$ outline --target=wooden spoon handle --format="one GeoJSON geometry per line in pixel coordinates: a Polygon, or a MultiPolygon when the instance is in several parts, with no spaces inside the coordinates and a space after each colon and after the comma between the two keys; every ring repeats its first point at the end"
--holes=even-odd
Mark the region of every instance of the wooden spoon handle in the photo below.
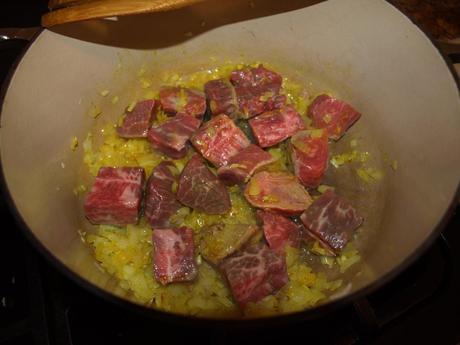
{"type": "Polygon", "coordinates": [[[91,1],[65,0],[52,0],[51,6],[64,6],[76,1],[79,3],[73,6],[57,9],[46,14],[42,18],[42,26],[49,27],[59,24],[86,20],[91,19],[132,14],[167,11],[184,7],[204,0],[95,0],[91,1]]]}
{"type": "Polygon", "coordinates": [[[52,10],[64,7],[76,5],[82,3],[92,1],[90,0],[49,0],[48,4],[48,8],[51,10],[52,10]]]}

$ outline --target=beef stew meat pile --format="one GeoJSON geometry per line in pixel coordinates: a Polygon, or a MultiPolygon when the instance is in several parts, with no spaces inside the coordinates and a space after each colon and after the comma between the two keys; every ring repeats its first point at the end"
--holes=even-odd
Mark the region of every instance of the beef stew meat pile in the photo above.
{"type": "Polygon", "coordinates": [[[220,274],[229,288],[237,305],[242,309],[250,302],[256,302],[270,295],[274,295],[289,282],[286,264],[286,246],[298,248],[314,238],[329,255],[338,256],[363,220],[348,200],[329,189],[320,194],[316,191],[328,166],[330,140],[338,141],[361,116],[352,106],[327,94],[318,95],[311,103],[306,114],[311,121],[308,125],[282,92],[283,76],[260,65],[234,70],[229,77],[208,81],[203,86],[203,91],[189,88],[165,86],[159,90],[159,99],[149,99],[138,102],[124,117],[116,131],[121,138],[141,138],[150,142],[152,150],[158,152],[172,160],[191,156],[180,172],[171,161],[165,160],[156,166],[147,178],[143,167],[101,167],[84,203],[85,216],[93,224],[119,225],[136,224],[143,215],[153,230],[152,244],[153,276],[162,285],[195,281],[198,276],[197,260],[204,259],[220,274]],[[199,242],[194,239],[194,231],[186,226],[175,227],[171,220],[183,206],[211,215],[224,215],[232,209],[228,186],[238,186],[249,204],[257,210],[257,224],[219,224],[203,229],[199,242]],[[266,151],[275,145],[283,145],[291,168],[290,172],[273,169],[276,158],[266,151]],[[159,111],[164,112],[169,118],[158,125],[153,125],[159,111]],[[210,113],[210,118],[205,120],[205,112],[210,113]]]}

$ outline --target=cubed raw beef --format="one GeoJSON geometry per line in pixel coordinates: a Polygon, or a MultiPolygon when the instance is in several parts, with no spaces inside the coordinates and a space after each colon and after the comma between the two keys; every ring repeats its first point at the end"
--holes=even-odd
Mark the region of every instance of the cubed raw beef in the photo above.
{"type": "Polygon", "coordinates": [[[152,145],[153,148],[174,159],[178,159],[185,156],[188,148],[188,140],[199,127],[202,121],[186,113],[178,113],[178,114],[164,123],[157,127],[151,128],[148,133],[148,139],[152,145]]]}
{"type": "Polygon", "coordinates": [[[235,91],[233,85],[226,79],[215,79],[217,80],[212,80],[205,83],[204,88],[207,100],[212,114],[214,115],[225,114],[232,118],[232,119],[236,119],[238,114],[238,104],[235,91]]]}
{"type": "Polygon", "coordinates": [[[214,264],[218,264],[223,259],[241,248],[258,230],[257,226],[245,224],[216,224],[205,228],[200,231],[200,254],[208,261],[214,264]]]}
{"type": "Polygon", "coordinates": [[[264,113],[248,121],[250,125],[257,142],[262,147],[269,147],[278,144],[291,136],[300,130],[305,129],[305,123],[293,106],[289,105],[280,109],[264,113]]]}
{"type": "Polygon", "coordinates": [[[282,107],[286,102],[286,96],[279,94],[282,83],[282,76],[265,68],[261,64],[257,67],[253,68],[245,68],[238,70],[232,72],[230,79],[235,88],[239,106],[240,113],[242,118],[249,118],[267,111],[282,107]]]}
{"type": "Polygon", "coordinates": [[[193,234],[193,230],[186,227],[171,229],[154,229],[152,238],[154,249],[153,257],[154,269],[154,273],[156,280],[165,285],[169,283],[176,282],[192,281],[196,278],[198,271],[195,256],[195,252],[193,234]]]}
{"type": "Polygon", "coordinates": [[[200,118],[202,117],[206,110],[206,99],[204,93],[198,90],[178,87],[162,87],[159,93],[160,101],[162,108],[165,112],[173,115],[177,113],[186,113],[192,116],[200,118]]]}
{"type": "Polygon", "coordinates": [[[145,173],[143,168],[137,167],[124,167],[120,168],[102,167],[99,171],[90,192],[86,197],[84,204],[84,212],[89,221],[94,224],[107,224],[120,226],[130,224],[137,224],[145,180],[145,173]]]}
{"type": "Polygon", "coordinates": [[[169,218],[181,208],[181,205],[176,198],[175,192],[173,189],[175,183],[177,188],[178,178],[174,164],[171,162],[164,161],[155,167],[147,182],[145,199],[144,214],[152,228],[161,227],[169,227],[169,218]]]}
{"type": "Polygon", "coordinates": [[[138,102],[131,112],[127,112],[124,117],[122,126],[117,128],[117,132],[120,137],[127,138],[133,138],[146,137],[148,131],[151,126],[152,121],[156,118],[156,114],[158,107],[158,101],[151,99],[138,102]]]}
{"type": "Polygon", "coordinates": [[[295,176],[284,172],[270,172],[262,171],[255,174],[245,188],[244,194],[249,203],[258,208],[268,209],[281,212],[285,214],[291,215],[299,214],[309,207],[312,201],[308,193],[295,176]]]}
{"type": "Polygon", "coordinates": [[[232,185],[246,183],[256,170],[274,162],[276,160],[273,156],[256,145],[251,144],[229,159],[228,164],[218,169],[218,178],[227,185],[232,185]]]}
{"type": "Polygon", "coordinates": [[[278,253],[283,252],[287,244],[288,245],[294,247],[298,247],[300,243],[300,229],[298,225],[291,220],[275,212],[258,210],[257,215],[263,225],[264,234],[270,248],[278,253]]]}
{"type": "Polygon", "coordinates": [[[328,190],[312,203],[312,205],[301,215],[301,219],[308,233],[322,244],[324,248],[328,250],[332,253],[337,253],[345,246],[352,236],[354,230],[362,224],[363,220],[352,206],[350,202],[334,193],[333,191],[328,190]]]}
{"type": "Polygon", "coordinates": [[[234,298],[238,305],[243,308],[250,302],[257,302],[269,295],[275,294],[288,282],[288,278],[285,259],[283,255],[278,256],[275,252],[262,243],[258,243],[250,246],[239,252],[223,260],[220,267],[226,277],[234,298]]]}
{"type": "Polygon", "coordinates": [[[250,145],[250,141],[228,116],[222,114],[213,118],[202,126],[194,135],[191,140],[191,141],[194,146],[205,158],[218,167],[226,165],[231,157],[235,155],[243,149],[250,145]]]}
{"type": "Polygon", "coordinates": [[[307,130],[298,132],[290,138],[290,147],[291,161],[294,167],[295,174],[303,185],[310,188],[317,187],[320,183],[324,173],[327,169],[329,152],[328,147],[328,140],[327,131],[322,129],[317,129],[313,130],[307,130]]]}
{"type": "Polygon", "coordinates": [[[324,94],[316,97],[309,107],[308,111],[308,115],[312,120],[313,126],[317,128],[323,128],[327,130],[329,138],[335,140],[339,140],[348,129],[360,118],[361,114],[344,101],[336,99],[328,95],[324,94]]]}
{"type": "Polygon", "coordinates": [[[192,208],[208,214],[224,214],[231,210],[231,201],[227,189],[219,179],[212,173],[198,154],[195,154],[190,160],[185,167],[181,174],[178,188],[176,196],[181,203],[192,208]]]}

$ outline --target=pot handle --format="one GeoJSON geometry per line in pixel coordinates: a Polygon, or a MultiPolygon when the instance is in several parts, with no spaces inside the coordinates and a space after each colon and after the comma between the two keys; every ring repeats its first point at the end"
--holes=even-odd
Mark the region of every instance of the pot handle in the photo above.
{"type": "Polygon", "coordinates": [[[438,42],[439,47],[441,51],[449,57],[454,64],[460,63],[460,40],[456,40],[455,42],[438,42]]]}
{"type": "Polygon", "coordinates": [[[41,28],[39,27],[29,27],[27,28],[0,28],[0,42],[11,40],[24,40],[29,41],[38,33],[41,28]]]}

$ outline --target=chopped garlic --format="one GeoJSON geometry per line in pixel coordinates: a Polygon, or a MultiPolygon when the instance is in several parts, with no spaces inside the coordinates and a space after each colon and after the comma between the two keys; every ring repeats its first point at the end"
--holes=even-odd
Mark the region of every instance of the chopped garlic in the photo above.
{"type": "Polygon", "coordinates": [[[274,203],[279,202],[279,200],[276,196],[272,195],[266,195],[262,197],[262,201],[265,203],[274,203]]]}
{"type": "Polygon", "coordinates": [[[238,168],[246,169],[247,167],[247,166],[243,164],[234,163],[230,165],[229,168],[234,169],[240,169],[238,168]]]}
{"type": "Polygon", "coordinates": [[[383,172],[379,170],[373,169],[372,168],[368,170],[369,175],[375,180],[379,180],[383,178],[383,172]]]}
{"type": "Polygon", "coordinates": [[[171,189],[173,193],[176,193],[178,188],[178,184],[175,180],[172,185],[171,189]]]}
{"type": "Polygon", "coordinates": [[[82,229],[78,229],[77,233],[78,233],[82,242],[85,243],[86,241],[86,232],[81,230],[82,229]]]}
{"type": "Polygon", "coordinates": [[[275,94],[271,91],[266,91],[268,92],[265,92],[259,97],[260,101],[266,102],[267,101],[273,97],[274,95],[275,94]]]}
{"type": "Polygon", "coordinates": [[[330,161],[332,165],[336,168],[337,168],[346,163],[355,162],[364,162],[368,160],[369,154],[368,152],[362,152],[355,150],[352,151],[336,155],[333,156],[330,161]]]}
{"type": "Polygon", "coordinates": [[[398,168],[398,162],[395,160],[393,160],[391,164],[391,167],[395,172],[398,168]]]}
{"type": "Polygon", "coordinates": [[[123,126],[123,125],[126,115],[125,116],[124,114],[120,116],[117,121],[116,126],[116,127],[120,127],[123,126]]]}
{"type": "Polygon", "coordinates": [[[109,90],[104,90],[100,92],[100,95],[104,97],[105,97],[109,94],[109,90]]]}
{"type": "Polygon", "coordinates": [[[128,112],[131,112],[134,108],[135,107],[137,102],[136,101],[132,101],[129,105],[127,109],[128,112]]]}
{"type": "Polygon", "coordinates": [[[336,261],[340,268],[340,272],[343,273],[350,267],[356,263],[356,262],[360,261],[361,257],[359,254],[358,250],[355,249],[352,243],[350,243],[342,250],[341,255],[336,258],[336,261]]]}
{"type": "Polygon", "coordinates": [[[180,80],[180,76],[176,73],[166,72],[162,77],[162,79],[164,82],[173,84],[180,80]]]}
{"type": "Polygon", "coordinates": [[[157,118],[155,119],[154,124],[156,126],[158,126],[168,121],[170,118],[164,111],[160,110],[157,114],[157,118]]]}
{"type": "Polygon", "coordinates": [[[102,109],[97,105],[94,105],[94,103],[91,107],[90,111],[90,115],[94,118],[96,118],[102,113],[102,109]]]}
{"type": "Polygon", "coordinates": [[[174,163],[179,172],[183,172],[181,171],[183,170],[185,166],[184,162],[179,160],[175,160],[174,163]]]}
{"type": "Polygon", "coordinates": [[[255,196],[259,194],[261,191],[260,187],[259,187],[258,183],[250,181],[253,182],[249,184],[248,194],[251,196],[255,196]]]}
{"type": "Polygon", "coordinates": [[[326,114],[323,118],[323,121],[327,124],[331,122],[332,120],[332,116],[330,114],[326,114]]]}
{"type": "Polygon", "coordinates": [[[146,71],[144,67],[141,67],[137,74],[140,78],[142,76],[144,75],[146,71]]]}
{"type": "Polygon", "coordinates": [[[311,138],[319,138],[323,137],[324,133],[323,129],[313,129],[309,131],[311,138]]]}
{"type": "Polygon", "coordinates": [[[111,100],[111,103],[114,104],[118,103],[119,99],[119,97],[118,96],[114,96],[111,100]]]}
{"type": "Polygon", "coordinates": [[[78,139],[77,137],[73,137],[71,141],[70,147],[72,151],[75,151],[78,146],[78,139]]]}
{"type": "Polygon", "coordinates": [[[180,173],[176,166],[174,165],[167,165],[168,170],[174,175],[176,175],[176,176],[180,174],[180,173]]]}
{"type": "Polygon", "coordinates": [[[80,184],[80,185],[74,188],[73,191],[74,195],[78,196],[79,195],[85,192],[86,192],[87,189],[85,185],[84,184],[80,184]]]}
{"type": "Polygon", "coordinates": [[[391,160],[389,156],[385,151],[383,154],[383,159],[385,163],[389,165],[392,170],[395,171],[398,169],[398,162],[395,160],[391,160]]]}
{"type": "Polygon", "coordinates": [[[361,169],[357,169],[356,172],[359,177],[366,182],[369,182],[370,179],[368,174],[367,174],[365,170],[360,168],[361,169]]]}
{"type": "Polygon", "coordinates": [[[334,187],[326,185],[320,185],[317,187],[317,191],[322,194],[326,192],[327,190],[331,190],[334,191],[334,187]]]}
{"type": "Polygon", "coordinates": [[[327,256],[321,256],[320,260],[322,264],[327,266],[331,268],[334,264],[335,263],[335,259],[333,257],[327,256]]]}
{"type": "Polygon", "coordinates": [[[327,257],[328,256],[332,256],[332,254],[326,249],[317,241],[315,241],[313,245],[310,249],[310,253],[311,252],[314,254],[327,257]]]}
{"type": "Polygon", "coordinates": [[[373,180],[379,180],[383,178],[383,173],[380,171],[376,169],[370,168],[359,168],[355,171],[359,177],[366,182],[369,182],[373,180]]]}
{"type": "Polygon", "coordinates": [[[142,88],[145,89],[149,88],[151,86],[151,82],[145,78],[141,78],[139,81],[140,83],[142,88]]]}

